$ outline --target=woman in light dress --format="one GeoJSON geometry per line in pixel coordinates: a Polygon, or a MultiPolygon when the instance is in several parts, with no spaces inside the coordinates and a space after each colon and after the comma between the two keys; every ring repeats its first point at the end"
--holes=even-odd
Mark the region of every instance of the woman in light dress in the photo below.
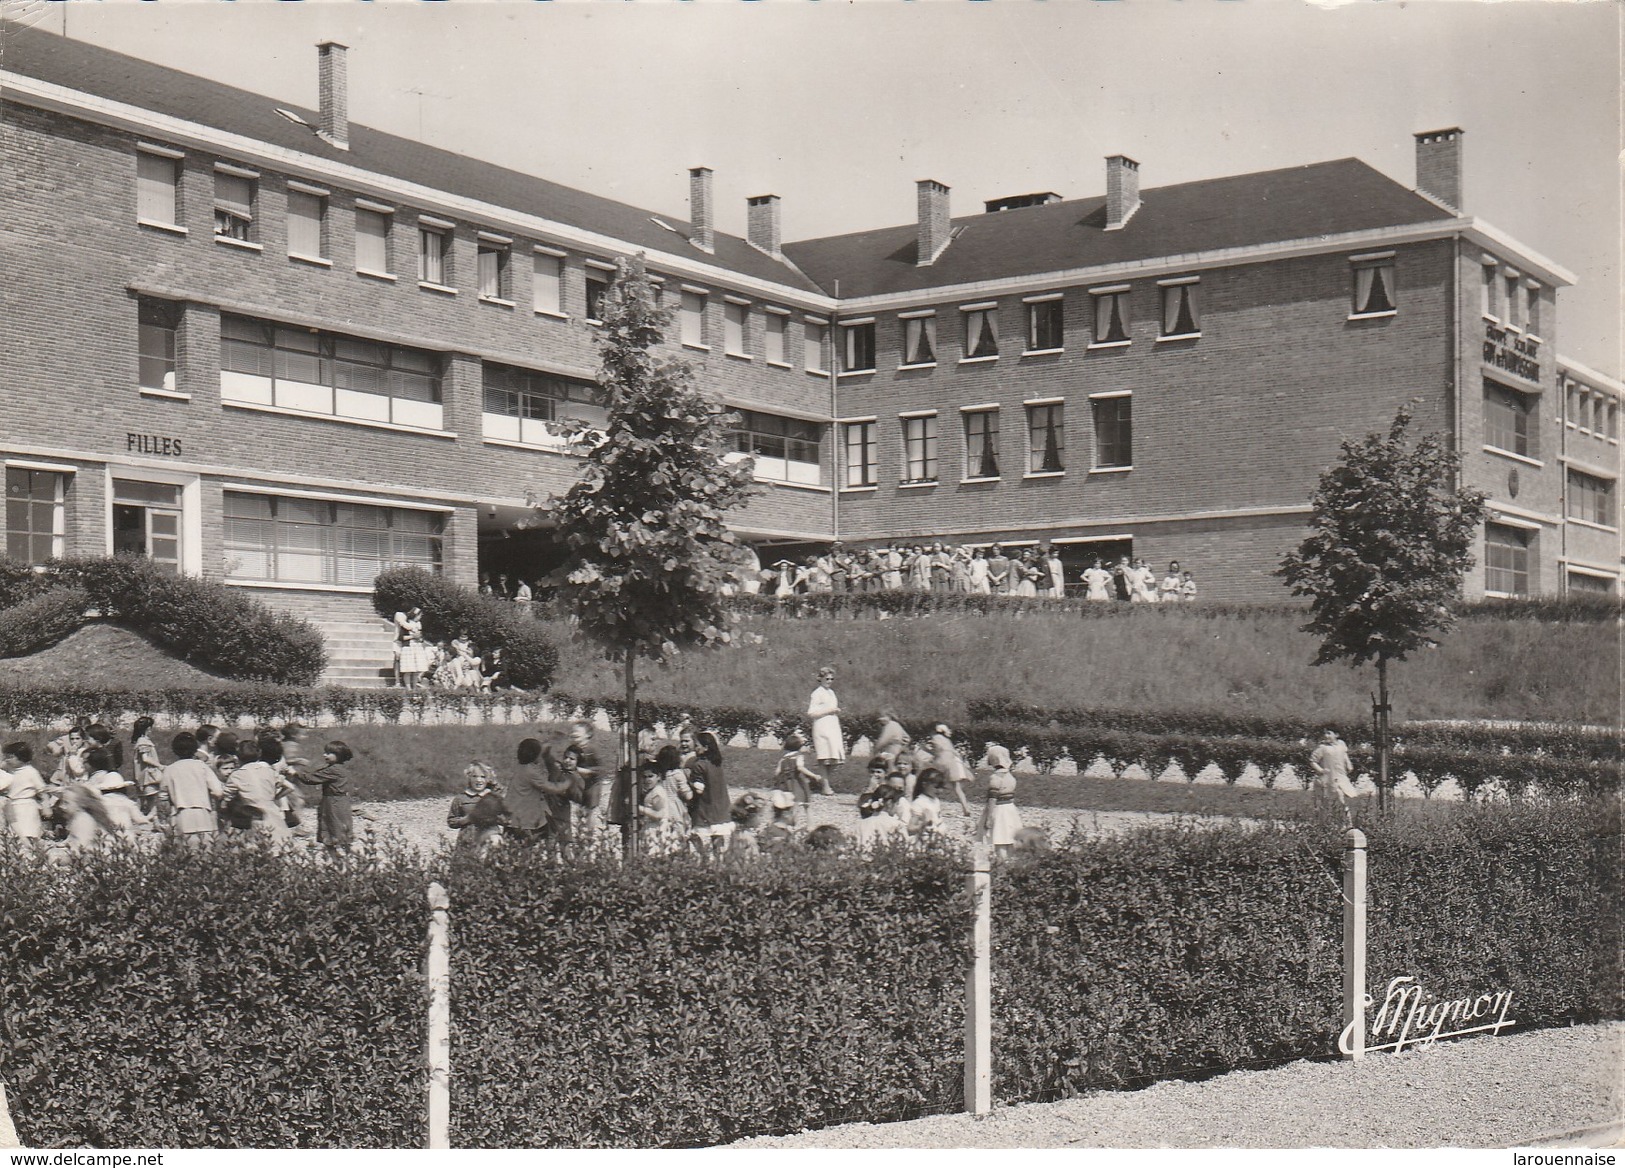
{"type": "Polygon", "coordinates": [[[1159,587],[1160,603],[1178,602],[1181,598],[1180,591],[1182,576],[1179,561],[1171,561],[1159,587]]]}
{"type": "Polygon", "coordinates": [[[1030,549],[1025,549],[1017,560],[1013,562],[1011,570],[1011,594],[1025,598],[1036,598],[1038,594],[1037,583],[1039,574],[1035,562],[1035,553],[1030,549]]]}
{"type": "Polygon", "coordinates": [[[1101,560],[1097,557],[1090,567],[1084,571],[1082,577],[1086,587],[1086,601],[1108,601],[1112,599],[1111,592],[1112,574],[1104,568],[1101,560]]]}
{"type": "Polygon", "coordinates": [[[1130,584],[1133,601],[1143,603],[1158,603],[1157,584],[1155,574],[1142,558],[1135,561],[1131,574],[1130,584]]]}
{"type": "Polygon", "coordinates": [[[423,674],[429,666],[429,656],[423,637],[422,609],[414,606],[404,612],[396,612],[393,619],[396,630],[396,655],[398,682],[407,689],[417,689],[423,674]]]}
{"type": "Polygon", "coordinates": [[[835,673],[832,667],[823,667],[818,674],[818,683],[810,698],[807,715],[811,722],[811,735],[813,752],[822,772],[822,794],[832,796],[834,792],[830,782],[834,770],[844,761],[846,756],[839,718],[840,709],[838,700],[833,690],[835,673]]]}
{"type": "Polygon", "coordinates": [[[991,593],[991,587],[988,562],[984,549],[976,548],[968,565],[970,590],[974,594],[987,595],[991,593]]]}

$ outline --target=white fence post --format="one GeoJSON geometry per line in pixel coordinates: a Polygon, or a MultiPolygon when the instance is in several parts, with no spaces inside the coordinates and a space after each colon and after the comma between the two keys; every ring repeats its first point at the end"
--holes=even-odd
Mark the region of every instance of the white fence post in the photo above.
{"type": "Polygon", "coordinates": [[[1343,1036],[1338,1048],[1346,1060],[1357,1061],[1364,1058],[1366,1034],[1366,935],[1367,867],[1366,838],[1360,830],[1351,827],[1347,832],[1343,864],[1343,1036]]]}
{"type": "Polygon", "coordinates": [[[972,866],[967,878],[967,888],[973,904],[974,918],[972,937],[973,959],[967,974],[965,1013],[964,1111],[980,1116],[991,1112],[991,943],[989,851],[985,845],[975,845],[972,866]]]}
{"type": "Polygon", "coordinates": [[[12,1121],[4,1084],[0,1082],[0,1149],[14,1149],[21,1146],[12,1121]]]}
{"type": "Polygon", "coordinates": [[[440,883],[432,882],[427,891],[430,914],[426,975],[429,993],[427,1039],[428,1149],[450,1148],[449,1131],[450,1107],[450,1057],[449,894],[440,883]]]}

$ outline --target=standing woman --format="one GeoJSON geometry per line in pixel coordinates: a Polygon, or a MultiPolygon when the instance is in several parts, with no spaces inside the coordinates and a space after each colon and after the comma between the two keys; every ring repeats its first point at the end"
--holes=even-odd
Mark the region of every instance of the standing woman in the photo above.
{"type": "Polygon", "coordinates": [[[970,808],[963,786],[971,777],[969,769],[951,739],[951,730],[947,725],[938,723],[934,728],[929,744],[931,755],[930,766],[935,767],[952,787],[963,813],[969,818],[970,808]]]}
{"type": "Polygon", "coordinates": [[[968,567],[970,592],[974,594],[987,595],[991,593],[990,572],[988,559],[985,550],[979,547],[974,550],[968,567]]]}
{"type": "Polygon", "coordinates": [[[732,799],[723,772],[723,763],[720,742],[712,731],[702,731],[696,735],[697,755],[688,767],[688,782],[693,794],[689,807],[691,825],[690,836],[700,854],[718,856],[723,854],[734,831],[732,799]]]}
{"type": "Polygon", "coordinates": [[[811,735],[814,755],[822,771],[822,795],[834,796],[830,780],[834,771],[846,758],[839,716],[840,710],[838,700],[833,690],[835,675],[833,668],[826,666],[819,671],[817,688],[811,694],[807,715],[811,721],[811,735]]]}
{"type": "Polygon", "coordinates": [[[143,716],[136,719],[131,732],[131,752],[133,756],[133,778],[141,813],[151,816],[158,803],[162,766],[158,751],[149,735],[155,720],[149,716],[143,716]]]}
{"type": "Polygon", "coordinates": [[[1065,594],[1065,569],[1058,550],[1052,546],[1044,548],[1044,566],[1049,574],[1050,595],[1056,598],[1063,598],[1065,594]]]}
{"type": "Polygon", "coordinates": [[[1160,597],[1160,602],[1164,603],[1180,601],[1181,570],[1178,561],[1171,561],[1167,572],[1159,585],[1160,597]]]}
{"type": "Polygon", "coordinates": [[[420,679],[428,664],[428,655],[423,639],[422,611],[420,607],[414,606],[405,612],[397,612],[394,616],[396,631],[397,673],[401,685],[409,689],[418,689],[420,679]]]}

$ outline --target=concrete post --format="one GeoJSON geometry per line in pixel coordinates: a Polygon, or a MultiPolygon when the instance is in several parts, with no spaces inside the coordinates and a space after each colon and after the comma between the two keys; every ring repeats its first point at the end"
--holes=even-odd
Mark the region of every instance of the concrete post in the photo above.
{"type": "Polygon", "coordinates": [[[1367,872],[1366,838],[1360,830],[1351,827],[1347,832],[1343,866],[1343,1034],[1338,1047],[1346,1061],[1362,1060],[1365,1053],[1367,999],[1366,990],[1366,928],[1367,872]]]}
{"type": "Polygon", "coordinates": [[[426,973],[429,995],[429,1008],[427,1033],[428,1149],[449,1149],[450,1024],[449,929],[449,895],[441,884],[434,882],[429,885],[427,894],[430,911],[426,973]]]}
{"type": "Polygon", "coordinates": [[[972,866],[967,877],[967,888],[973,904],[972,962],[967,972],[964,1089],[964,1110],[976,1116],[991,1112],[991,899],[989,850],[984,844],[973,847],[972,866]]]}

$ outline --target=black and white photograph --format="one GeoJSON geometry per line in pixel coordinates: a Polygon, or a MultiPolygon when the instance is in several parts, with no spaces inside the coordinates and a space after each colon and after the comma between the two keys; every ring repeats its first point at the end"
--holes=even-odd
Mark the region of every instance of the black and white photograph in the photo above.
{"type": "Polygon", "coordinates": [[[1625,931],[1622,834],[1622,6],[1605,0],[378,0],[0,0],[0,470],[0,1157],[9,1168],[162,1168],[205,1152],[429,1149],[438,1163],[501,1149],[836,1151],[1211,1158],[1228,1150],[1444,1154],[1461,1163],[1607,1165],[1625,1144],[1625,931]]]}

